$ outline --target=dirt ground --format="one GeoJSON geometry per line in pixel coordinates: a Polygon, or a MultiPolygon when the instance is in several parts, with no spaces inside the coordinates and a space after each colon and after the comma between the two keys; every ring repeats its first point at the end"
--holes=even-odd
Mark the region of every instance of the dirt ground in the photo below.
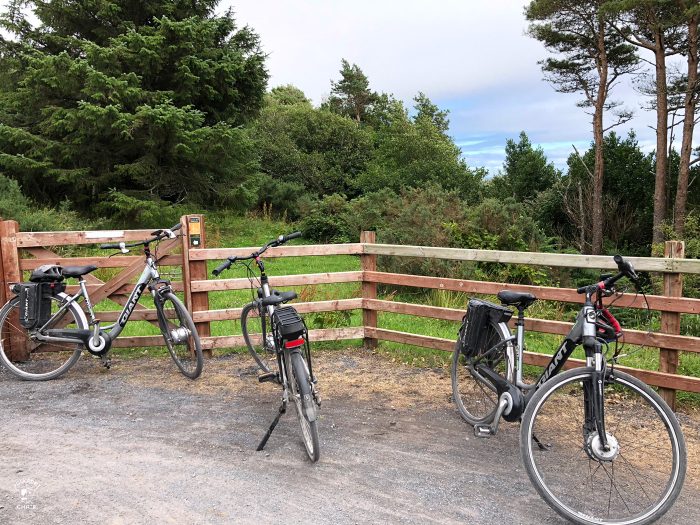
{"type": "MultiPolygon", "coordinates": [[[[206,361],[202,378],[193,382],[182,377],[168,359],[115,360],[112,370],[104,371],[98,361],[86,356],[64,377],[50,382],[21,382],[0,369],[0,524],[147,524],[304,523],[385,523],[556,524],[565,523],[537,495],[520,463],[517,424],[503,424],[496,438],[476,439],[451,405],[449,370],[422,369],[390,363],[382,357],[358,350],[317,354],[316,363],[323,403],[320,422],[321,460],[315,465],[307,461],[293,409],[283,417],[263,453],[254,450],[278,407],[279,393],[274,384],[257,384],[251,358],[239,354],[206,361]]],[[[658,523],[673,524],[698,524],[700,489],[700,413],[680,414],[689,449],[689,470],[684,490],[672,510],[658,523]]]]}

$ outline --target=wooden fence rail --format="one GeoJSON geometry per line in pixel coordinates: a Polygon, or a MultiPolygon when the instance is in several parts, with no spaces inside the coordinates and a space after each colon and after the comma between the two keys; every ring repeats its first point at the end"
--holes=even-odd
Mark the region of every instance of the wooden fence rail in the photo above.
{"type": "MultiPolygon", "coordinates": [[[[580,304],[584,299],[572,289],[508,284],[381,272],[377,268],[377,256],[447,259],[480,263],[517,264],[611,270],[616,269],[611,257],[461,249],[377,244],[374,232],[363,232],[358,243],[326,245],[300,245],[271,248],[264,257],[317,257],[346,255],[359,257],[356,268],[348,271],[294,275],[272,275],[269,280],[274,287],[303,287],[342,283],[357,283],[357,297],[295,303],[301,313],[361,311],[361,326],[311,330],[313,340],[363,339],[366,346],[373,347],[381,340],[451,352],[454,340],[390,330],[382,327],[382,312],[453,321],[462,320],[464,309],[443,308],[382,299],[378,295],[378,286],[407,287],[492,295],[503,289],[529,292],[544,300],[580,304]]],[[[114,257],[87,255],[70,257],[56,251],[57,247],[140,240],[150,237],[151,230],[60,232],[21,232],[15,221],[0,221],[0,301],[8,300],[8,283],[21,280],[23,273],[44,264],[78,265],[94,264],[100,268],[110,268],[111,278],[104,281],[92,275],[88,276],[88,289],[94,302],[111,301],[121,308],[144,264],[141,255],[119,255],[114,257]]],[[[629,258],[638,270],[661,273],[664,277],[664,295],[642,296],[628,295],[617,300],[614,306],[639,309],[648,307],[662,313],[662,327],[656,332],[626,330],[625,343],[660,347],[660,371],[631,369],[631,373],[660,388],[667,401],[674,402],[676,389],[700,393],[700,378],[676,375],[679,352],[700,353],[700,338],[680,334],[680,314],[700,315],[700,299],[682,297],[682,274],[700,274],[700,261],[683,258],[682,243],[668,243],[665,258],[629,258]]],[[[251,285],[246,278],[211,279],[208,270],[208,261],[218,261],[228,256],[249,254],[254,248],[207,248],[205,218],[199,214],[182,217],[182,239],[160,243],[159,254],[160,265],[178,267],[183,279],[172,284],[183,295],[207,350],[241,346],[245,343],[239,335],[212,335],[212,323],[240,319],[242,303],[221,309],[210,309],[210,293],[247,289],[251,285]]],[[[527,318],[526,325],[529,330],[560,335],[567,333],[572,323],[543,319],[527,318]]],[[[155,336],[120,337],[115,343],[116,347],[162,345],[162,338],[155,336]]],[[[155,323],[156,310],[140,307],[133,312],[132,319],[155,323]]],[[[526,363],[544,366],[549,359],[546,355],[526,352],[526,363]]],[[[100,318],[108,323],[116,319],[119,310],[100,312],[100,318]]],[[[581,362],[571,359],[569,366],[577,366],[581,362]]]]}

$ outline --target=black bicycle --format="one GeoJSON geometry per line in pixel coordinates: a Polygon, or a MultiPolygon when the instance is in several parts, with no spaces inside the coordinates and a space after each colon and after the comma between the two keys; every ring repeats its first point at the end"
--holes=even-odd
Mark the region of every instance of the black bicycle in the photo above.
{"type": "Polygon", "coordinates": [[[145,289],[149,289],[154,301],[159,326],[170,355],[183,375],[194,380],[200,375],[203,365],[202,349],[196,329],[189,312],[174,293],[169,281],[161,279],[158,269],[158,256],[150,251],[150,244],[174,238],[181,224],[168,229],[154,231],[150,239],[129,244],[113,243],[100,245],[101,249],[117,249],[122,253],[128,253],[132,247],[143,246],[145,267],[115,324],[103,327],[94,312],[84,277],[98,268],[94,265],[67,267],[44,265],[33,270],[28,283],[14,283],[10,289],[16,294],[0,311],[0,360],[11,373],[24,380],[46,380],[56,378],[66,372],[78,361],[83,348],[101,359],[108,369],[110,365],[108,354],[113,342],[123,330],[145,289]],[[66,294],[64,278],[78,278],[79,290],[74,296],[66,294]],[[82,297],[90,319],[88,319],[79,301],[82,297]]]}
{"type": "Polygon", "coordinates": [[[276,416],[257,448],[262,451],[279,420],[286,410],[290,397],[294,405],[301,427],[304,444],[309,458],[314,462],[318,461],[320,454],[320,446],[318,434],[318,411],[321,404],[312,367],[308,331],[304,321],[292,306],[280,306],[297,297],[294,291],[281,292],[270,288],[269,282],[261,256],[268,248],[279,246],[290,240],[301,237],[301,231],[286,235],[281,235],[276,239],[267,243],[258,250],[245,257],[230,257],[211,272],[216,276],[236,263],[241,263],[246,267],[252,290],[257,288],[257,295],[252,302],[243,307],[241,317],[242,332],[247,347],[262,373],[258,377],[259,382],[274,381],[281,385],[283,390],[282,403],[276,416]],[[254,261],[260,273],[259,279],[247,261],[254,261]],[[268,357],[276,361],[276,368],[269,362],[268,357]],[[256,288],[255,279],[259,282],[256,288]]]}
{"type": "Polygon", "coordinates": [[[517,308],[516,335],[511,336],[506,324],[514,313],[507,307],[471,299],[452,360],[453,398],[462,417],[473,426],[476,437],[495,436],[501,418],[513,422],[521,420],[520,442],[522,458],[528,475],[541,497],[563,517],[580,524],[615,524],[638,525],[654,522],[671,507],[680,493],[684,481],[687,461],[685,441],[676,417],[660,396],[640,380],[614,368],[622,354],[618,342],[623,334],[620,324],[603,304],[603,298],[616,294],[614,284],[624,276],[638,285],[638,277],[632,265],[617,254],[614,258],[620,272],[615,275],[603,275],[598,283],[579,288],[578,293],[585,294],[585,300],[574,325],[536,382],[530,385],[523,381],[524,311],[537,299],[532,294],[507,291],[498,292],[498,298],[503,304],[517,308]],[[576,347],[583,345],[587,365],[558,374],[576,347]]]}

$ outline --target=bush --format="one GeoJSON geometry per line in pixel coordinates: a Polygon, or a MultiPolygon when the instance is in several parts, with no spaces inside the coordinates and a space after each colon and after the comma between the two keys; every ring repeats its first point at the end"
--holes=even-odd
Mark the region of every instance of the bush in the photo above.
{"type": "Polygon", "coordinates": [[[85,229],[95,225],[83,219],[76,213],[69,209],[70,202],[66,201],[60,205],[58,209],[39,206],[23,194],[18,183],[0,174],[0,217],[6,220],[13,219],[19,223],[21,231],[43,231],[76,230],[85,229]]]}
{"type": "Polygon", "coordinates": [[[162,200],[157,197],[139,193],[128,194],[115,190],[110,190],[106,199],[97,206],[97,211],[105,214],[110,217],[109,222],[116,227],[126,227],[130,229],[143,228],[167,228],[179,222],[181,216],[191,212],[190,208],[180,205],[173,204],[162,200]]]}

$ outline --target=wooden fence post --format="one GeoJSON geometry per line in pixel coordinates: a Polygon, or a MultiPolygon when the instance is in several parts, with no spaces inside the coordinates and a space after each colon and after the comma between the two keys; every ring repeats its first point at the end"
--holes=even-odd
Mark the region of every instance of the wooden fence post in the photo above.
{"type": "MultiPolygon", "coordinates": [[[[373,282],[367,282],[363,276],[362,285],[362,300],[377,299],[377,284],[373,282]]],[[[377,271],[377,256],[372,254],[365,254],[361,255],[361,268],[363,272],[368,271],[377,271]]],[[[377,328],[377,312],[374,310],[363,308],[363,327],[377,328]]],[[[376,231],[362,231],[360,237],[360,243],[376,243],[376,231]]],[[[377,338],[365,337],[364,342],[365,348],[370,349],[376,348],[378,342],[377,338]]]]}
{"type": "MultiPolygon", "coordinates": [[[[189,249],[203,249],[206,244],[204,221],[204,215],[186,215],[181,218],[182,230],[184,234],[182,238],[183,243],[182,250],[183,263],[182,270],[182,276],[186,306],[193,316],[196,312],[209,310],[208,292],[191,292],[191,281],[207,279],[207,261],[189,261],[189,249]]],[[[200,338],[211,336],[210,321],[195,323],[200,338]]],[[[208,357],[212,355],[211,350],[204,350],[204,355],[208,357]]]]}
{"type": "MultiPolygon", "coordinates": [[[[17,222],[13,220],[7,221],[0,221],[0,251],[2,275],[0,283],[2,290],[0,298],[4,304],[10,295],[8,287],[9,283],[22,281],[22,273],[20,269],[18,248],[17,245],[17,234],[19,230],[19,226],[17,222]]],[[[8,357],[13,360],[24,360],[28,358],[29,354],[25,339],[19,332],[13,331],[9,340],[2,342],[9,347],[8,357]]],[[[15,326],[19,326],[19,321],[17,312],[13,312],[10,318],[10,322],[15,326]]]]}
{"type": "MultiPolygon", "coordinates": [[[[660,348],[659,370],[663,372],[675,374],[677,370],[679,361],[679,350],[670,348],[660,348]]],[[[664,286],[663,291],[664,296],[671,297],[681,297],[683,285],[681,273],[665,273],[663,277],[664,286]]],[[[663,333],[680,335],[680,320],[681,314],[676,312],[669,312],[661,311],[661,324],[660,331],[663,333]]],[[[665,246],[664,258],[684,258],[684,241],[666,241],[665,246]]],[[[675,411],[676,407],[676,389],[660,388],[658,392],[671,408],[675,411]]]]}

